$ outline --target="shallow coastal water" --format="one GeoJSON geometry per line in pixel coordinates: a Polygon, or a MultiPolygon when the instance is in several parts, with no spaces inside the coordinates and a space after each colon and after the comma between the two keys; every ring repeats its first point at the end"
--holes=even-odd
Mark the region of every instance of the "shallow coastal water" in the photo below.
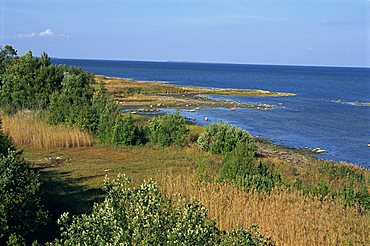
{"type": "Polygon", "coordinates": [[[233,111],[226,109],[202,109],[192,113],[182,109],[181,114],[194,119],[201,124],[207,124],[212,121],[223,120],[241,127],[249,131],[254,135],[275,139],[277,143],[293,147],[321,148],[327,150],[319,158],[351,162],[369,168],[370,162],[370,147],[366,146],[370,143],[370,107],[366,103],[370,102],[370,68],[307,67],[295,66],[247,65],[167,62],[144,62],[89,60],[53,59],[53,63],[79,66],[88,71],[98,74],[114,77],[126,77],[138,80],[157,81],[164,81],[179,85],[228,88],[257,89],[296,93],[296,97],[255,97],[211,96],[216,99],[224,99],[257,104],[261,103],[272,104],[277,107],[272,110],[240,109],[233,111]],[[204,117],[208,117],[211,121],[205,122],[204,117]]]}

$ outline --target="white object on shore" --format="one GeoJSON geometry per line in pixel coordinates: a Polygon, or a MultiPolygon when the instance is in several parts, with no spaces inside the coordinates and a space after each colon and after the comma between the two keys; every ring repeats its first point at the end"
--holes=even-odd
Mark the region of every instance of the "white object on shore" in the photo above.
{"type": "Polygon", "coordinates": [[[325,150],[318,148],[314,148],[312,151],[318,154],[324,153],[325,151],[325,150]]]}

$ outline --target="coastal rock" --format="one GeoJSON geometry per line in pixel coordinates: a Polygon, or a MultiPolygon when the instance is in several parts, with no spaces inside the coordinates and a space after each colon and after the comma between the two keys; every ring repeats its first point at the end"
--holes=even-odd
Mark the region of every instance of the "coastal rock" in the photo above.
{"type": "Polygon", "coordinates": [[[312,151],[318,154],[324,153],[326,151],[324,150],[319,148],[316,148],[312,149],[312,151]]]}

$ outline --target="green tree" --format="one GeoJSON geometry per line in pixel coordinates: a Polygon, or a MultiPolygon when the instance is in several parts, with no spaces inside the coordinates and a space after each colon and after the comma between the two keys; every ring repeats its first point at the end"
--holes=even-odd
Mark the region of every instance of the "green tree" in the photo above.
{"type": "Polygon", "coordinates": [[[6,67],[10,64],[13,57],[17,56],[17,52],[12,46],[8,45],[4,45],[4,46],[0,48],[0,86],[1,84],[2,78],[2,74],[4,74],[6,67]]]}
{"type": "MultiPolygon", "coordinates": [[[[43,109],[47,107],[49,103],[51,94],[55,91],[59,91],[64,74],[66,70],[65,66],[59,66],[51,64],[50,59],[46,53],[43,53],[40,58],[34,57],[30,51],[20,57],[10,55],[6,55],[1,59],[2,68],[0,72],[1,87],[0,90],[0,105],[8,109],[18,110],[24,108],[39,108],[43,109]]],[[[8,53],[12,51],[7,51],[8,53]]]]}
{"type": "Polygon", "coordinates": [[[71,126],[76,126],[82,129],[86,129],[92,132],[95,132],[97,124],[97,120],[95,114],[92,104],[92,101],[94,90],[90,85],[95,82],[92,75],[82,71],[81,69],[71,67],[64,75],[64,76],[60,93],[54,93],[51,98],[49,113],[49,122],[53,124],[65,123],[71,126]]]}

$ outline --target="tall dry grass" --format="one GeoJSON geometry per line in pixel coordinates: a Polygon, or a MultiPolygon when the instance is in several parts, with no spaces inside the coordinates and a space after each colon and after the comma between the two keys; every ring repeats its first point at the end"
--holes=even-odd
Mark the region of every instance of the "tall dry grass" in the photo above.
{"type": "Polygon", "coordinates": [[[193,178],[183,176],[175,178],[170,178],[170,176],[162,176],[158,178],[163,192],[170,195],[176,193],[182,194],[185,198],[190,199],[194,198],[201,202],[209,211],[209,216],[216,219],[218,226],[224,230],[229,230],[236,227],[238,224],[247,227],[257,223],[260,227],[260,232],[267,236],[271,237],[275,241],[277,245],[370,245],[369,237],[370,221],[369,215],[362,215],[358,214],[355,208],[344,209],[342,204],[338,204],[328,201],[321,202],[319,199],[306,196],[297,192],[283,191],[274,191],[270,194],[263,194],[256,192],[245,192],[233,186],[224,184],[201,184],[193,181],[193,178]]]}
{"type": "Polygon", "coordinates": [[[60,125],[54,126],[49,125],[45,122],[39,119],[31,112],[19,112],[12,116],[2,116],[2,123],[3,131],[13,139],[16,145],[27,145],[32,148],[40,149],[61,148],[79,147],[92,146],[92,136],[88,133],[75,128],[60,125]]]}

